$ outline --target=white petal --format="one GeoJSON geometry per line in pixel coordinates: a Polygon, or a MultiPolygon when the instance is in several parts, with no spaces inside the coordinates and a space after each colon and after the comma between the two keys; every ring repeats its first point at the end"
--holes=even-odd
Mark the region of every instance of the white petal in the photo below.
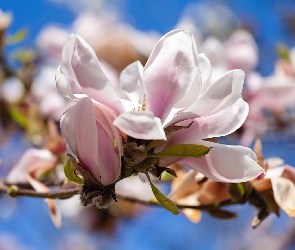
{"type": "MultiPolygon", "coordinates": [[[[200,75],[198,64],[196,46],[191,34],[179,30],[175,30],[168,33],[159,40],[155,47],[144,68],[144,83],[146,98],[146,105],[147,109],[153,112],[155,117],[160,118],[164,122],[172,109],[185,95],[200,75]]],[[[195,96],[198,96],[198,90],[195,96]]]]}
{"type": "Polygon", "coordinates": [[[123,132],[130,136],[138,139],[153,140],[166,140],[166,136],[164,131],[162,127],[161,120],[158,118],[153,116],[152,112],[136,112],[130,111],[132,112],[127,112],[123,113],[117,117],[113,124],[119,128],[123,132]]]}
{"type": "Polygon", "coordinates": [[[255,178],[265,171],[253,160],[254,156],[250,157],[247,155],[253,155],[250,153],[250,149],[246,150],[241,147],[236,148],[232,146],[230,146],[204,141],[199,141],[195,144],[203,145],[209,147],[213,147],[208,154],[201,158],[184,157],[176,159],[168,158],[161,158],[159,162],[159,166],[165,167],[176,162],[180,162],[193,170],[198,171],[202,173],[209,178],[216,181],[229,182],[235,183],[236,182],[243,182],[251,180],[255,178]]]}
{"type": "MultiPolygon", "coordinates": [[[[173,133],[169,141],[169,145],[173,145],[185,142],[187,143],[191,143],[201,139],[224,136],[232,133],[241,127],[247,117],[248,112],[249,108],[247,103],[240,98],[235,104],[219,112],[209,116],[197,118],[193,120],[186,121],[186,124],[180,123],[176,125],[188,125],[190,121],[194,122],[189,129],[183,129],[173,133]]],[[[177,117],[170,122],[173,123],[177,117]]]]}
{"type": "Polygon", "coordinates": [[[144,96],[143,81],[143,68],[142,64],[138,61],[136,61],[128,66],[121,72],[120,77],[120,85],[122,89],[126,94],[130,101],[135,102],[133,103],[141,104],[143,101],[144,96]]]}
{"type": "Polygon", "coordinates": [[[204,87],[211,77],[212,73],[212,69],[211,64],[208,58],[202,53],[203,54],[198,54],[199,67],[201,72],[202,80],[202,90],[204,87]]]}
{"type": "Polygon", "coordinates": [[[245,73],[241,70],[233,70],[228,72],[222,77],[217,81],[209,86],[208,88],[193,105],[186,110],[187,113],[191,112],[199,116],[204,116],[211,115],[220,111],[228,107],[236,102],[241,96],[244,80],[245,73]]]}
{"type": "Polygon", "coordinates": [[[71,35],[71,36],[68,42],[64,47],[63,52],[63,61],[66,68],[70,77],[79,85],[85,94],[96,101],[109,107],[114,110],[116,114],[118,114],[124,111],[119,98],[114,88],[107,78],[96,55],[94,51],[82,38],[77,35],[71,35]]]}

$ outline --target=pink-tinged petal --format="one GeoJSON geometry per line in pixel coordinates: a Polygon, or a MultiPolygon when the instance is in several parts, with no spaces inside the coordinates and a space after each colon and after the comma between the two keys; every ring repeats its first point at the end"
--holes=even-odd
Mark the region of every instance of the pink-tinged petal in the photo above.
{"type": "Polygon", "coordinates": [[[118,151],[119,151],[119,155],[121,156],[122,144],[122,137],[119,129],[112,125],[116,117],[114,113],[109,109],[104,106],[100,105],[98,105],[98,107],[101,113],[104,115],[106,123],[101,122],[104,120],[98,118],[97,113],[97,107],[95,104],[95,110],[97,122],[98,120],[101,125],[102,125],[109,135],[111,139],[114,143],[114,139],[116,139],[118,151]]]}
{"type": "Polygon", "coordinates": [[[75,74],[74,70],[72,66],[72,59],[74,55],[75,49],[76,39],[77,41],[76,35],[72,34],[71,34],[67,42],[64,46],[62,50],[62,57],[63,63],[65,67],[70,78],[78,85],[79,85],[78,81],[75,74]]]}
{"type": "Polygon", "coordinates": [[[122,89],[125,93],[129,99],[131,101],[135,103],[140,104],[142,103],[144,98],[143,77],[143,68],[142,64],[138,61],[136,61],[128,66],[121,72],[120,77],[120,84],[122,89]]]}
{"type": "Polygon", "coordinates": [[[166,140],[166,136],[159,118],[153,116],[152,112],[136,112],[130,111],[132,112],[127,112],[123,113],[117,117],[113,124],[119,128],[123,132],[130,136],[138,139],[153,140],[166,140]]]}
{"type": "Polygon", "coordinates": [[[61,126],[63,135],[66,141],[71,149],[78,158],[81,164],[85,169],[91,173],[94,178],[98,181],[100,181],[100,172],[98,166],[98,137],[97,133],[96,120],[92,102],[90,98],[83,98],[75,105],[69,108],[64,117],[61,126]],[[65,121],[68,124],[64,124],[65,121]]]}
{"type": "Polygon", "coordinates": [[[196,46],[191,34],[180,30],[175,30],[168,33],[159,40],[155,47],[144,68],[144,84],[147,110],[153,111],[155,117],[159,118],[164,122],[172,109],[186,94],[196,79],[200,77],[199,72],[196,46]]]}
{"type": "Polygon", "coordinates": [[[229,69],[233,69],[238,68],[243,70],[247,73],[255,68],[258,62],[258,55],[257,50],[258,52],[257,46],[252,35],[248,31],[242,30],[236,30],[231,36],[225,43],[224,57],[229,69]]]}
{"type": "Polygon", "coordinates": [[[186,110],[183,115],[186,113],[191,113],[195,114],[195,117],[190,117],[193,118],[200,116],[205,116],[214,114],[234,104],[241,96],[244,80],[245,73],[241,70],[233,70],[228,72],[222,77],[214,83],[210,85],[206,91],[201,95],[197,101],[186,110]]]}
{"type": "Polygon", "coordinates": [[[258,162],[258,160],[257,156],[253,150],[247,147],[242,146],[238,145],[225,145],[228,147],[234,149],[232,150],[237,150],[244,154],[253,160],[253,161],[258,162]]]}
{"type": "Polygon", "coordinates": [[[287,214],[287,215],[291,217],[295,217],[295,187],[293,182],[285,178],[273,178],[272,180],[271,178],[272,187],[275,201],[287,214]]]}
{"type": "Polygon", "coordinates": [[[96,121],[97,131],[97,136],[99,152],[98,153],[98,160],[99,168],[101,176],[101,184],[106,185],[113,183],[117,180],[120,174],[121,164],[121,160],[120,154],[121,156],[122,141],[121,137],[117,128],[113,126],[114,115],[109,111],[104,108],[104,106],[94,106],[94,109],[97,122],[96,121]],[[116,138],[117,146],[113,145],[116,138]]]}
{"type": "Polygon", "coordinates": [[[241,127],[247,117],[249,109],[248,104],[240,98],[238,101],[229,107],[219,112],[209,116],[197,118],[193,120],[186,121],[176,124],[184,126],[187,125],[192,121],[194,121],[190,128],[181,130],[173,133],[169,141],[168,145],[170,146],[178,144],[187,143],[193,143],[198,140],[208,138],[224,136],[232,133],[241,127]]]}
{"type": "MultiPolygon", "coordinates": [[[[104,186],[114,183],[120,175],[120,167],[121,169],[120,159],[117,147],[114,146],[114,142],[115,138],[110,136],[104,128],[104,124],[97,120],[96,124],[97,130],[97,142],[99,151],[97,155],[99,172],[100,174],[100,181],[104,186]]],[[[104,116],[102,112],[97,110],[96,112],[97,118],[102,119],[104,116]]]]}
{"type": "Polygon", "coordinates": [[[82,38],[77,35],[72,34],[69,40],[63,49],[63,61],[69,75],[81,88],[85,94],[98,102],[107,106],[113,109],[117,115],[124,111],[119,98],[117,95],[115,90],[105,75],[103,71],[99,61],[94,51],[82,38]]]}
{"type": "Polygon", "coordinates": [[[257,164],[253,158],[255,156],[248,157],[252,155],[251,150],[241,147],[236,147],[219,144],[205,141],[199,141],[195,144],[203,145],[208,147],[212,147],[209,153],[205,156],[201,158],[183,157],[185,158],[161,158],[159,161],[159,166],[165,167],[176,162],[180,162],[189,168],[202,173],[209,178],[216,181],[229,182],[243,182],[251,180],[255,178],[265,171],[257,164]]]}
{"type": "Polygon", "coordinates": [[[26,151],[16,165],[11,170],[6,178],[7,181],[13,183],[27,183],[26,175],[28,174],[29,170],[33,168],[37,168],[37,167],[44,170],[52,167],[56,164],[57,160],[56,156],[54,155],[49,151],[45,149],[34,149],[33,148],[26,150],[26,151]]]}

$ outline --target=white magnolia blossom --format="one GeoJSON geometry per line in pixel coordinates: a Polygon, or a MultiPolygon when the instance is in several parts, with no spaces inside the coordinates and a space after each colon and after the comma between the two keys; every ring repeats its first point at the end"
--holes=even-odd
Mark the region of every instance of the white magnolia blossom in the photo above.
{"type": "MultiPolygon", "coordinates": [[[[79,35],[71,35],[69,40],[63,48],[63,65],[67,72],[69,81],[60,66],[56,72],[57,89],[63,95],[79,102],[67,111],[61,121],[63,134],[69,147],[79,159],[83,158],[87,165],[88,172],[100,173],[100,180],[104,179],[101,173],[119,171],[119,163],[111,166],[107,161],[100,162],[100,157],[109,150],[113,153],[113,146],[103,146],[102,140],[97,134],[101,132],[97,125],[101,122],[93,111],[100,109],[104,114],[108,122],[103,128],[108,134],[111,140],[117,137],[118,130],[129,137],[144,140],[162,140],[154,150],[154,154],[173,145],[188,144],[194,144],[207,146],[212,148],[208,154],[202,158],[184,157],[159,157],[157,164],[161,167],[166,167],[179,161],[192,169],[201,172],[208,177],[218,181],[240,182],[252,179],[261,174],[263,170],[256,162],[256,156],[250,149],[240,146],[228,146],[206,141],[204,139],[222,136],[232,133],[242,125],[248,115],[248,105],[241,97],[244,80],[244,72],[240,70],[233,70],[226,72],[218,81],[210,81],[212,70],[208,58],[203,54],[198,54],[196,45],[191,33],[180,30],[173,30],[162,37],[157,43],[146,64],[142,66],[140,62],[136,62],[126,67],[121,74],[119,90],[106,76],[92,48],[79,35]],[[167,133],[174,126],[187,126],[180,130],[167,133]],[[75,91],[70,85],[71,80],[80,88],[79,92],[75,91]],[[91,121],[92,126],[88,125],[87,120],[91,121]]],[[[115,158],[120,157],[121,153],[118,147],[115,158]]],[[[107,178],[107,184],[112,178],[107,178]]],[[[117,141],[120,146],[122,141],[117,141]]]]}

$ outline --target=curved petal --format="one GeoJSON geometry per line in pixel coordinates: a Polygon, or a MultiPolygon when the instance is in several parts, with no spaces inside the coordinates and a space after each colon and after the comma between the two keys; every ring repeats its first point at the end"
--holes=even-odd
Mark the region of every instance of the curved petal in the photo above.
{"type": "Polygon", "coordinates": [[[121,72],[120,77],[120,85],[122,89],[126,94],[130,101],[134,102],[135,103],[140,104],[142,103],[144,98],[143,79],[143,68],[142,64],[138,61],[136,61],[128,66],[121,72]]]}
{"type": "Polygon", "coordinates": [[[114,136],[112,127],[114,127],[111,122],[111,118],[106,116],[106,110],[103,110],[103,106],[94,106],[94,110],[96,119],[97,137],[98,151],[97,158],[98,156],[98,165],[100,176],[100,180],[102,184],[106,186],[115,182],[120,174],[121,163],[121,159],[118,152],[118,147],[121,149],[121,139],[116,138],[118,146],[115,146],[114,145],[115,136],[114,136]]]}
{"type": "Polygon", "coordinates": [[[112,85],[109,81],[105,75],[93,49],[80,37],[77,35],[72,34],[69,40],[63,49],[63,61],[69,75],[81,88],[85,94],[98,102],[107,106],[114,110],[117,115],[124,111],[119,98],[116,93],[112,85]]]}
{"type": "MultiPolygon", "coordinates": [[[[122,137],[120,132],[114,125],[113,127],[113,123],[115,119],[116,118],[114,113],[110,110],[106,108],[102,105],[98,105],[97,107],[96,104],[94,110],[95,112],[97,121],[102,125],[105,131],[107,131],[108,134],[114,145],[114,140],[116,140],[116,142],[117,146],[114,148],[117,148],[120,158],[122,154],[122,137]],[[98,116],[97,108],[102,114],[103,114],[104,118],[98,116]]],[[[120,164],[118,165],[121,165],[121,161],[120,164]]]]}
{"type": "Polygon", "coordinates": [[[63,72],[62,71],[61,66],[59,65],[56,72],[55,78],[56,82],[56,86],[59,93],[64,96],[73,99],[77,99],[74,95],[71,89],[70,85],[65,76],[63,72]]]}
{"type": "Polygon", "coordinates": [[[62,50],[62,57],[63,63],[65,67],[70,78],[78,85],[80,85],[79,84],[72,66],[72,60],[75,49],[75,47],[76,35],[72,34],[71,34],[67,42],[64,46],[62,50]]]}
{"type": "Polygon", "coordinates": [[[202,78],[202,90],[203,92],[205,88],[206,89],[207,84],[211,77],[212,73],[212,69],[211,64],[209,60],[205,55],[204,53],[200,53],[202,54],[198,54],[198,58],[199,66],[202,78]]]}
{"type": "Polygon", "coordinates": [[[216,181],[229,182],[243,182],[251,180],[255,178],[265,171],[250,157],[247,155],[252,155],[248,152],[252,150],[246,148],[229,146],[205,141],[199,141],[195,143],[209,147],[213,147],[212,148],[209,153],[205,156],[201,158],[194,158],[190,157],[180,158],[159,158],[159,166],[165,167],[172,164],[176,162],[180,162],[193,170],[198,171],[202,173],[209,178],[216,181]],[[247,154],[244,154],[246,150],[247,154]]]}
{"type": "Polygon", "coordinates": [[[180,120],[191,119],[202,116],[206,116],[214,114],[234,104],[241,97],[242,89],[244,81],[244,72],[241,70],[233,70],[228,72],[222,77],[217,81],[209,86],[207,90],[200,96],[198,100],[189,107],[183,112],[176,117],[175,120],[182,121],[180,120]]]}
{"type": "Polygon", "coordinates": [[[98,166],[98,138],[97,133],[96,120],[92,100],[89,98],[83,98],[75,105],[69,108],[66,113],[61,125],[63,135],[65,138],[66,142],[73,152],[77,157],[83,167],[98,181],[100,181],[100,172],[98,166]]]}
{"type": "Polygon", "coordinates": [[[152,112],[136,112],[132,111],[123,113],[117,117],[113,124],[119,128],[122,131],[133,138],[149,140],[166,140],[166,136],[159,118],[153,116],[152,112]]]}
{"type": "MultiPolygon", "coordinates": [[[[184,129],[174,132],[169,140],[168,145],[171,146],[177,144],[184,143],[193,143],[198,140],[208,138],[224,136],[232,133],[241,127],[247,117],[249,109],[248,105],[241,97],[238,101],[229,107],[219,112],[209,116],[197,118],[191,121],[195,122],[188,129],[184,129]]],[[[184,126],[188,125],[189,121],[187,121],[185,125],[184,122],[176,124],[184,126]]]]}
{"type": "Polygon", "coordinates": [[[179,30],[175,30],[168,33],[159,40],[155,47],[144,68],[144,76],[143,80],[145,89],[147,110],[153,111],[155,117],[160,118],[163,123],[176,103],[180,101],[191,87],[194,81],[200,76],[198,67],[197,52],[196,46],[191,34],[179,30]]]}

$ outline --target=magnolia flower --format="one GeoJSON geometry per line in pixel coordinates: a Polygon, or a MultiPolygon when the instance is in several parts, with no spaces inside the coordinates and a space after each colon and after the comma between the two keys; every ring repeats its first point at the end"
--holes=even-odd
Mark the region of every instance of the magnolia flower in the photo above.
{"type": "Polygon", "coordinates": [[[247,73],[251,72],[258,64],[258,48],[253,37],[251,33],[245,30],[240,29],[235,31],[225,43],[224,45],[225,51],[225,60],[228,67],[230,69],[238,68],[243,70],[247,73]]]}
{"type": "Polygon", "coordinates": [[[288,76],[280,75],[274,75],[264,78],[257,73],[251,73],[248,78],[247,84],[248,88],[249,101],[250,105],[257,106],[261,109],[263,108],[275,112],[281,112],[288,108],[295,106],[295,91],[294,78],[288,76]]]}
{"type": "Polygon", "coordinates": [[[265,133],[269,127],[268,121],[264,111],[267,110],[274,114],[275,119],[279,120],[282,116],[284,111],[291,108],[295,106],[295,89],[294,78],[285,75],[279,74],[275,74],[271,76],[264,78],[257,73],[253,72],[248,75],[247,82],[247,91],[245,97],[249,104],[250,110],[249,114],[243,126],[244,130],[243,134],[241,138],[241,144],[246,146],[250,145],[252,141],[260,135],[265,133]]]}
{"type": "Polygon", "coordinates": [[[262,171],[255,161],[256,157],[251,150],[243,147],[227,146],[200,140],[207,138],[222,136],[232,133],[242,125],[248,113],[248,106],[241,98],[244,74],[241,70],[233,70],[228,72],[216,82],[210,83],[211,69],[209,60],[202,54],[197,54],[197,49],[191,34],[177,30],[168,33],[158,42],[144,68],[139,63],[131,65],[122,72],[121,77],[121,88],[130,94],[130,99],[143,101],[144,112],[136,112],[132,111],[121,113],[114,123],[120,130],[132,137],[142,139],[157,139],[168,140],[155,148],[156,152],[175,145],[184,144],[201,144],[212,148],[207,156],[200,158],[185,157],[181,158],[159,158],[158,166],[166,167],[176,162],[181,162],[193,169],[201,172],[213,180],[237,182],[249,180],[262,171]],[[189,128],[173,132],[167,139],[162,130],[174,125],[187,126],[193,122],[189,128]],[[128,70],[133,74],[133,85],[131,73],[129,75],[128,70]],[[136,78],[134,72],[138,72],[136,78]]]}
{"type": "Polygon", "coordinates": [[[258,62],[258,49],[253,37],[251,33],[247,32],[246,30],[238,29],[223,43],[215,37],[211,36],[209,37],[201,44],[200,49],[209,58],[213,68],[213,79],[217,79],[228,70],[235,69],[242,69],[247,75],[257,66],[258,62]]]}
{"type": "MultiPolygon", "coordinates": [[[[168,33],[159,40],[144,67],[138,62],[133,63],[123,70],[120,76],[120,91],[107,78],[93,50],[79,35],[72,35],[63,50],[63,62],[69,76],[80,88],[80,94],[72,89],[63,72],[59,66],[56,76],[57,86],[60,93],[78,101],[77,107],[73,106],[67,113],[79,114],[74,116],[73,122],[68,122],[69,126],[77,127],[70,132],[63,128],[67,143],[74,143],[80,150],[70,147],[77,158],[87,158],[87,171],[91,168],[97,181],[103,181],[105,186],[116,179],[114,178],[98,177],[97,171],[98,162],[92,159],[97,154],[107,153],[113,146],[106,147],[93,155],[89,153],[90,148],[88,138],[93,145],[95,140],[102,140],[94,134],[100,132],[94,128],[89,129],[88,118],[94,123],[94,116],[91,103],[89,99],[82,101],[81,97],[89,96],[97,108],[96,102],[100,104],[101,109],[109,109],[114,112],[113,123],[127,138],[131,139],[133,144],[138,146],[137,150],[142,152],[141,159],[132,159],[134,164],[147,163],[147,169],[154,164],[161,167],[166,167],[176,162],[181,162],[194,170],[199,171],[214,180],[236,182],[245,181],[255,178],[263,172],[262,168],[256,163],[256,156],[250,149],[239,146],[228,146],[201,140],[203,139],[221,136],[232,133],[242,125],[248,113],[248,105],[240,98],[245,74],[240,70],[231,70],[214,83],[210,81],[212,68],[209,61],[204,54],[198,54],[194,39],[190,33],[179,30],[175,30],[168,33]],[[156,163],[152,161],[146,161],[146,154],[151,152],[146,145],[152,140],[159,140],[153,148],[152,153],[156,153],[171,146],[183,144],[199,144],[214,148],[203,158],[184,157],[159,157],[156,163]],[[143,140],[140,145],[136,145],[136,139],[143,140]]],[[[123,151],[130,153],[130,144],[123,144],[123,151]]],[[[112,177],[119,175],[111,174],[112,177]]],[[[112,123],[107,126],[112,127],[112,123]]]]}
{"type": "Polygon", "coordinates": [[[93,102],[90,98],[85,97],[76,104],[68,109],[61,120],[61,129],[67,145],[68,151],[76,161],[78,170],[84,179],[84,189],[81,194],[81,200],[84,205],[95,204],[99,207],[103,207],[111,202],[113,191],[110,192],[111,200],[106,194],[100,201],[96,196],[93,200],[93,191],[98,192],[97,190],[104,191],[105,186],[112,186],[120,176],[121,170],[121,150],[122,140],[118,130],[112,124],[114,117],[113,112],[104,106],[93,102]]]}

